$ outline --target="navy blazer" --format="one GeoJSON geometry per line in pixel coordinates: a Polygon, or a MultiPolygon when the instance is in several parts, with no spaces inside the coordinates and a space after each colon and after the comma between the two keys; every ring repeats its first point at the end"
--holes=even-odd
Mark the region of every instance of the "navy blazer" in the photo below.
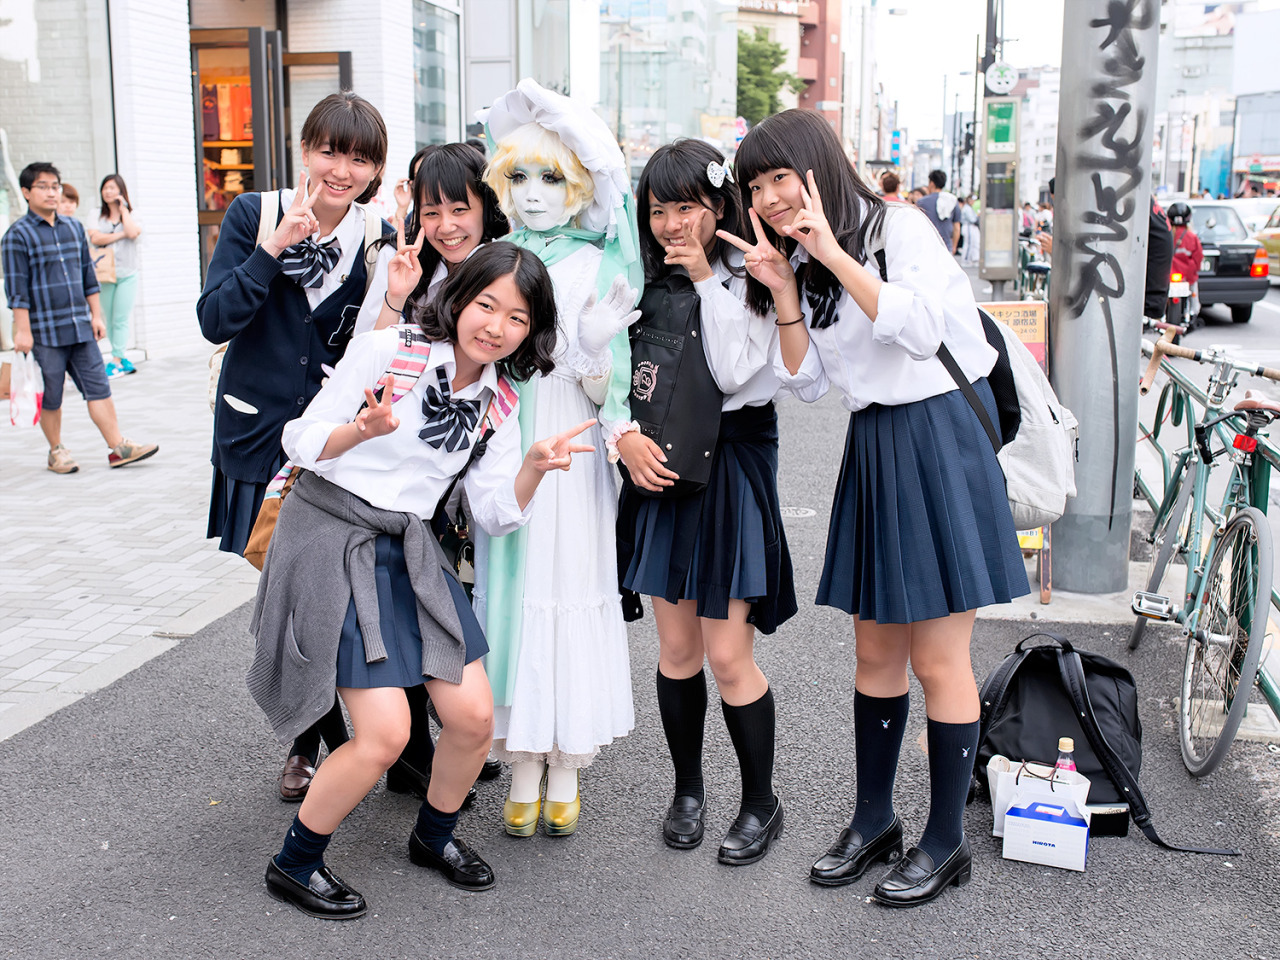
{"type": "MultiPolygon", "coordinates": [[[[212,343],[228,343],[217,391],[212,464],[230,479],[265,484],[284,457],[281,447],[281,432],[286,422],[297,417],[320,389],[324,375],[321,364],[336,365],[350,341],[367,284],[364,249],[357,255],[350,274],[338,289],[312,311],[302,287],[282,273],[283,264],[257,245],[262,194],[248,193],[235,197],[224,218],[196,311],[203,336],[212,343]],[[226,393],[256,408],[256,412],[241,412],[225,401],[226,393]]],[[[394,229],[383,220],[383,236],[394,234],[394,229]]]]}

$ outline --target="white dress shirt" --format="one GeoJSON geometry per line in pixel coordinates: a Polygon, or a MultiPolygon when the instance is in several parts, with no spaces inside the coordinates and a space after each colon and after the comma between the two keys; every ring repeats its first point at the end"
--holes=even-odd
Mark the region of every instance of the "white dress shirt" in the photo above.
{"type": "Polygon", "coordinates": [[[772,310],[765,316],[757,315],[746,306],[747,283],[742,253],[735,249],[730,252],[729,264],[717,260],[713,267],[713,277],[693,284],[701,299],[700,310],[704,354],[713,377],[724,396],[721,410],[728,411],[765,404],[773,400],[780,390],[779,378],[772,365],[778,337],[772,310]],[[734,275],[735,268],[742,276],[734,275]]]}
{"type": "MultiPolygon", "coordinates": [[[[413,513],[429,521],[454,476],[463,470],[471,453],[470,446],[450,452],[443,446],[435,448],[417,436],[426,421],[421,408],[426,387],[437,383],[436,367],[443,367],[451,381],[455,373],[454,346],[446,342],[432,344],[427,366],[411,391],[392,405],[400,426],[389,435],[368,439],[342,455],[324,460],[319,458],[334,429],[353,420],[365,400],[364,388],[376,389],[400,345],[400,334],[392,327],[355,336],[329,380],[299,418],[284,425],[282,444],[294,464],[310,470],[381,509],[413,513]]],[[[523,512],[517,502],[513,483],[523,461],[518,419],[514,411],[488,440],[486,452],[474,462],[462,481],[476,523],[492,536],[507,534],[528,521],[533,500],[523,512]]],[[[471,436],[472,444],[478,440],[487,406],[497,387],[497,374],[493,364],[486,364],[478,381],[453,394],[455,400],[480,399],[483,416],[471,436]]]]}
{"type": "MultiPolygon", "coordinates": [[[[855,412],[872,404],[901,405],[959,389],[935,354],[943,341],[971,382],[990,373],[998,354],[986,341],[969,280],[925,216],[907,207],[886,219],[885,250],[888,281],[882,285],[877,302],[877,317],[874,323],[843,288],[837,301],[838,321],[819,331],[810,327],[812,311],[805,289],[800,296],[810,346],[795,376],[788,372],[778,351],[773,365],[783,385],[800,399],[812,403],[833,386],[841,392],[844,408],[855,412]]],[[[799,245],[791,259],[793,267],[808,260],[808,253],[799,245]]],[[[870,257],[865,268],[879,278],[878,264],[870,257]]]]}
{"type": "MultiPolygon", "coordinates": [[[[333,269],[324,274],[322,283],[317,287],[303,288],[310,306],[313,311],[346,281],[355,264],[355,259],[364,243],[365,231],[365,210],[353,203],[349,206],[346,214],[332,233],[323,237],[313,233],[311,238],[321,245],[336,237],[340,248],[339,260],[333,269]]],[[[281,208],[287,211],[292,204],[297,191],[293,189],[281,189],[280,194],[281,208]]]]}

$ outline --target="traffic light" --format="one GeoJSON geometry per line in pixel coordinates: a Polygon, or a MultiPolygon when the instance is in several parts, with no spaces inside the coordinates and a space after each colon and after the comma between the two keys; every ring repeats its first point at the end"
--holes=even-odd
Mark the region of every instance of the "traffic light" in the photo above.
{"type": "Polygon", "coordinates": [[[970,130],[965,132],[963,142],[963,153],[966,154],[970,153],[974,148],[974,135],[970,130]]]}

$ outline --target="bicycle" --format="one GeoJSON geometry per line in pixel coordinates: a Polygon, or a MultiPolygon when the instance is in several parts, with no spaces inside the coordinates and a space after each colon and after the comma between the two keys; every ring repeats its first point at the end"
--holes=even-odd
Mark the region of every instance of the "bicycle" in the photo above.
{"type": "Polygon", "coordinates": [[[1051,267],[1049,262],[1044,259],[1040,245],[1034,239],[1019,237],[1019,261],[1016,282],[1016,294],[1020,299],[1048,301],[1051,267]]]}
{"type": "Polygon", "coordinates": [[[1208,776],[1221,764],[1249,707],[1265,639],[1272,586],[1273,555],[1271,534],[1264,513],[1254,505],[1250,467],[1258,433],[1280,415],[1280,404],[1248,394],[1230,410],[1223,412],[1224,401],[1243,373],[1280,381],[1280,372],[1233,360],[1220,346],[1197,350],[1173,345],[1170,330],[1151,346],[1152,359],[1139,390],[1146,395],[1164,354],[1213,365],[1204,415],[1194,426],[1192,444],[1177,453],[1148,539],[1152,544],[1152,559],[1145,590],[1134,593],[1132,609],[1137,616],[1129,640],[1130,651],[1138,648],[1149,620],[1180,623],[1186,643],[1179,709],[1180,746],[1185,766],[1194,777],[1208,776]],[[1188,576],[1180,607],[1160,590],[1169,564],[1176,554],[1184,559],[1188,576]],[[1231,468],[1226,490],[1217,510],[1209,502],[1208,479],[1223,452],[1229,452],[1231,468]],[[1245,426],[1228,447],[1212,449],[1218,424],[1243,416],[1245,426]],[[1206,517],[1213,529],[1205,531],[1206,517]]]}

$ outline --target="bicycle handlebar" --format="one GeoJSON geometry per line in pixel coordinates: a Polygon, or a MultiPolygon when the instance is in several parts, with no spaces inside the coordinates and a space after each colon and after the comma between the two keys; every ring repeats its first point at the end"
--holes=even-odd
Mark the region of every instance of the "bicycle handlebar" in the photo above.
{"type": "Polygon", "coordinates": [[[1168,340],[1163,338],[1152,343],[1143,341],[1143,353],[1150,345],[1151,353],[1151,360],[1140,382],[1140,394],[1144,396],[1149,392],[1160,365],[1161,357],[1165,355],[1193,360],[1200,363],[1225,361],[1234,369],[1242,372],[1280,382],[1280,370],[1242,363],[1232,360],[1222,351],[1211,348],[1204,350],[1195,350],[1174,344],[1168,340]]]}

